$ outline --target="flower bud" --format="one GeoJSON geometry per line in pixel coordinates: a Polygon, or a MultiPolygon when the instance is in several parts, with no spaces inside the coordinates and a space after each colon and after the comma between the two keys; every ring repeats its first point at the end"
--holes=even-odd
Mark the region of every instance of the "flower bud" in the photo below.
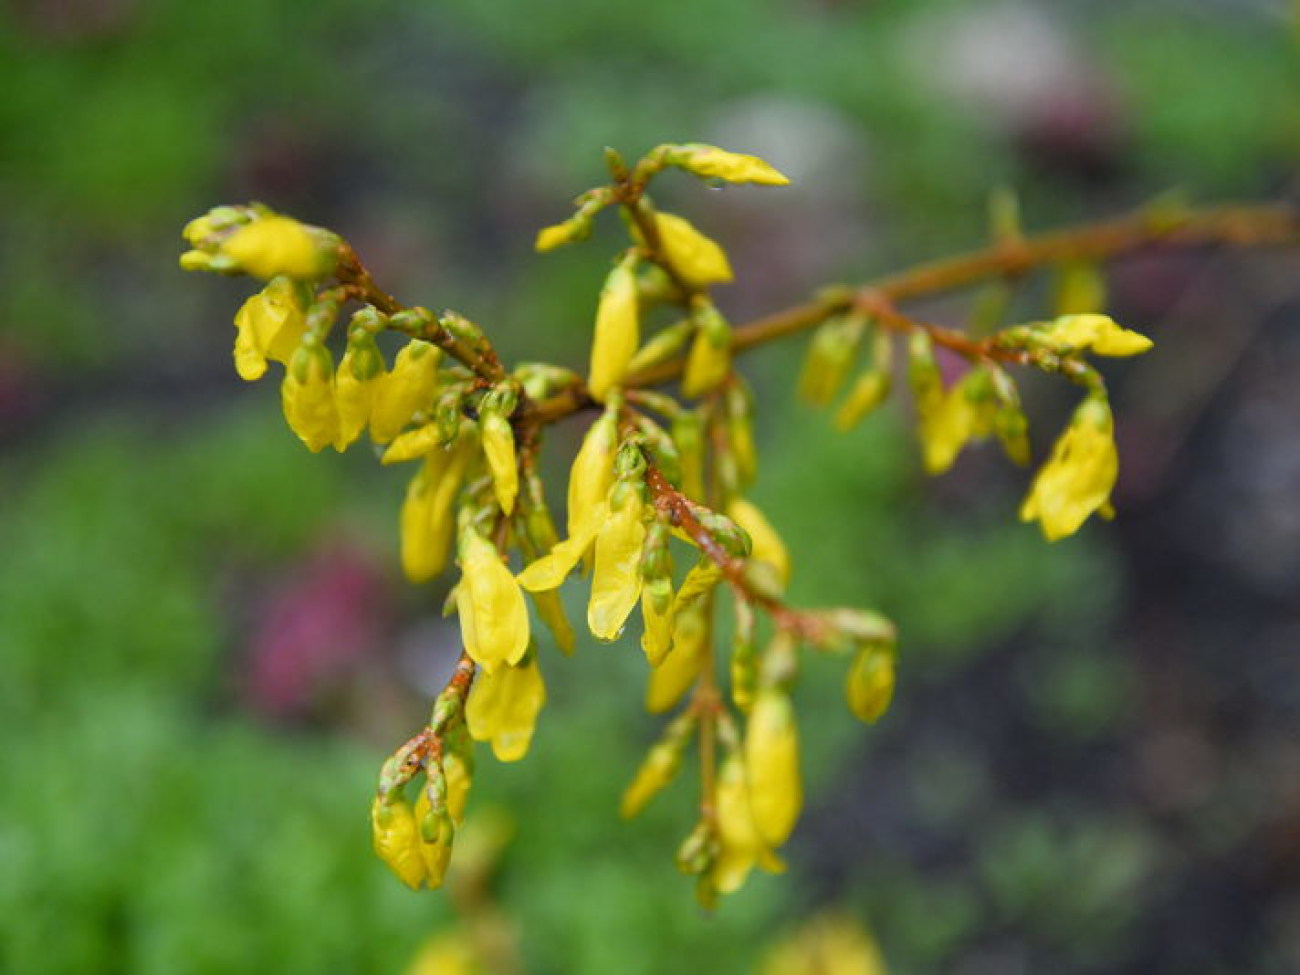
{"type": "Polygon", "coordinates": [[[761,185],[784,186],[789,184],[789,179],[769,164],[756,156],[731,152],[713,146],[697,143],[661,146],[664,163],[682,168],[702,178],[723,180],[732,183],[753,183],[761,185]]]}
{"type": "Polygon", "coordinates": [[[479,424],[484,452],[493,481],[494,492],[503,513],[507,515],[512,514],[518,491],[518,463],[513,432],[507,416],[515,407],[515,393],[506,386],[492,391],[482,402],[479,414],[479,424]]]}
{"type": "Polygon", "coordinates": [[[692,317],[696,324],[697,331],[689,353],[682,382],[682,394],[692,398],[701,396],[717,387],[731,371],[731,353],[732,331],[725,319],[711,303],[693,309],[692,317]]]}
{"type": "Polygon", "coordinates": [[[684,218],[666,212],[659,212],[654,215],[662,256],[688,285],[696,289],[702,289],[714,284],[730,282],[734,277],[725,252],[717,243],[701,233],[684,218]]]}
{"type": "Polygon", "coordinates": [[[419,889],[428,874],[420,848],[420,840],[413,808],[406,799],[399,797],[387,802],[377,797],[373,800],[371,814],[374,851],[410,889],[419,889]]]}
{"type": "Polygon", "coordinates": [[[802,805],[802,787],[799,763],[798,735],[792,705],[786,692],[776,687],[760,688],[748,719],[745,740],[745,769],[748,776],[751,808],[755,825],[765,841],[773,847],[781,846],[793,830],[802,805]]]}
{"type": "Polygon", "coordinates": [[[329,351],[316,341],[309,339],[302,344],[294,354],[281,386],[282,409],[290,428],[311,451],[316,452],[333,443],[337,437],[339,420],[335,400],[333,363],[329,351]]]}
{"type": "Polygon", "coordinates": [[[568,484],[568,509],[567,528],[570,536],[582,534],[598,505],[604,502],[613,484],[614,476],[614,462],[618,434],[616,408],[607,408],[600,418],[590,427],[574,460],[568,484]]]}
{"type": "Polygon", "coordinates": [[[591,366],[588,382],[589,391],[595,400],[604,401],[610,389],[621,383],[639,343],[640,326],[634,254],[629,254],[617,264],[607,277],[599,301],[592,347],[591,366]]]}
{"type": "Polygon", "coordinates": [[[850,709],[857,718],[868,723],[875,723],[887,709],[892,699],[895,685],[895,651],[892,642],[876,642],[864,645],[857,652],[846,676],[845,693],[850,709]]]}
{"type": "Polygon", "coordinates": [[[825,406],[835,396],[853,363],[866,321],[861,315],[850,314],[831,318],[818,328],[809,346],[799,381],[799,395],[808,403],[815,406],[825,406]]]}

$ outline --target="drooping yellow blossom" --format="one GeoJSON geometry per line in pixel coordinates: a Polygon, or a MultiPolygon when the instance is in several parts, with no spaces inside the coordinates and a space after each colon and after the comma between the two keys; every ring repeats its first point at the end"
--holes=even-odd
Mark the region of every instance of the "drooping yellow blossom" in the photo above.
{"type": "Polygon", "coordinates": [[[720,893],[731,893],[742,886],[755,865],[771,873],[783,872],[784,865],[761,834],[754,815],[744,762],[733,752],[722,761],[717,787],[716,803],[719,849],[711,874],[714,888],[720,893]]]}
{"type": "Polygon", "coordinates": [[[851,429],[886,400],[890,392],[891,382],[889,374],[873,368],[862,372],[856,380],[835,414],[834,424],[837,429],[843,432],[851,429]]]}
{"type": "Polygon", "coordinates": [[[1099,314],[1076,314],[1062,316],[1040,327],[1038,331],[1037,339],[1056,351],[1067,352],[1078,350],[1090,350],[1098,355],[1118,357],[1125,357],[1144,353],[1154,346],[1152,340],[1140,333],[1122,328],[1110,316],[1099,314]]]}
{"type": "Polygon", "coordinates": [[[732,329],[714,306],[708,305],[694,312],[693,317],[697,324],[697,333],[690,348],[682,382],[682,392],[689,397],[699,397],[719,386],[731,371],[731,355],[732,329]]]}
{"type": "Polygon", "coordinates": [[[494,493],[503,512],[507,515],[512,513],[518,492],[518,467],[513,432],[509,422],[500,412],[486,411],[479,415],[483,449],[493,481],[494,493]]]}
{"type": "Polygon", "coordinates": [[[1071,422],[1054,446],[1051,456],[1038,473],[1020,510],[1021,521],[1038,520],[1046,540],[1053,541],[1073,534],[1091,514],[1106,507],[1118,474],[1118,458],[1113,436],[1113,418],[1105,395],[1092,394],[1079,406],[1071,422]]]}
{"type": "Polygon", "coordinates": [[[466,436],[450,448],[436,448],[427,453],[421,466],[409,484],[400,515],[401,561],[404,573],[410,581],[417,583],[426,581],[441,573],[447,564],[455,524],[452,512],[454,502],[474,450],[473,442],[466,436]]]}
{"type": "Polygon", "coordinates": [[[339,431],[334,447],[341,451],[357,439],[370,422],[374,406],[387,374],[381,354],[372,336],[365,335],[350,338],[336,375],[336,400],[339,417],[339,431]]]}
{"type": "Polygon", "coordinates": [[[607,409],[589,429],[576,456],[571,469],[567,492],[567,527],[569,536],[581,535],[596,511],[597,506],[605,501],[614,482],[614,465],[618,436],[616,411],[607,409]]]}
{"type": "Polygon", "coordinates": [[[714,146],[696,143],[671,146],[666,156],[668,163],[681,167],[700,177],[724,180],[733,183],[753,183],[763,185],[783,186],[789,184],[789,179],[764,160],[752,155],[730,152],[714,146]]]}
{"type": "Polygon", "coordinates": [[[397,797],[387,802],[376,796],[371,809],[373,843],[375,852],[410,889],[419,889],[428,874],[420,847],[421,841],[413,808],[405,798],[397,797]]]}
{"type": "Polygon", "coordinates": [[[415,412],[430,407],[438,382],[438,367],[442,352],[434,345],[414,338],[398,352],[391,371],[381,384],[372,407],[370,431],[375,443],[385,444],[392,440],[412,418],[415,412]]]}
{"type": "Polygon", "coordinates": [[[760,975],[886,975],[886,967],[882,954],[870,934],[859,921],[847,914],[832,913],[816,916],[772,947],[766,955],[759,970],[760,975]]]}
{"type": "Polygon", "coordinates": [[[455,826],[448,810],[444,809],[440,814],[432,814],[427,788],[421,789],[414,810],[414,817],[417,827],[420,852],[425,866],[425,884],[430,890],[442,887],[450,860],[455,836],[455,826]]]}
{"type": "Polygon", "coordinates": [[[866,325],[866,319],[861,314],[848,314],[832,318],[819,327],[808,347],[798,384],[799,396],[812,406],[826,406],[838,392],[852,365],[866,325]]]}
{"type": "Polygon", "coordinates": [[[335,401],[334,367],[329,351],[317,341],[306,341],[294,352],[281,387],[282,408],[290,428],[311,451],[316,452],[334,443],[338,434],[339,419],[335,401]]]}
{"type": "Polygon", "coordinates": [[[641,602],[644,625],[641,645],[651,666],[657,668],[672,648],[673,628],[673,617],[672,610],[674,599],[671,578],[645,580],[642,591],[641,602]]]}
{"type": "Polygon", "coordinates": [[[774,848],[783,844],[793,830],[802,806],[802,784],[799,761],[798,733],[793,709],[788,694],[779,687],[764,687],[759,690],[748,718],[745,740],[745,764],[755,825],[766,842],[774,848]]]}
{"type": "Polygon", "coordinates": [[[301,279],[317,278],[330,273],[337,261],[337,251],[332,252],[328,242],[316,237],[306,226],[291,218],[280,215],[267,215],[255,219],[241,227],[219,244],[219,253],[235,262],[239,268],[255,276],[268,279],[280,275],[301,279]]]}
{"type": "Polygon", "coordinates": [[[598,401],[603,401],[611,388],[621,383],[640,340],[639,305],[634,256],[629,255],[612,269],[606,279],[601,293],[596,316],[588,387],[592,397],[598,401]]]}
{"type": "Polygon", "coordinates": [[[299,287],[288,277],[277,277],[272,279],[262,291],[247,300],[236,315],[234,322],[237,332],[234,348],[234,358],[237,374],[246,381],[256,380],[265,374],[268,358],[288,365],[301,340],[306,327],[305,309],[299,287]]]}
{"type": "Polygon", "coordinates": [[[609,642],[618,638],[627,619],[640,597],[642,582],[640,566],[646,531],[643,519],[644,504],[636,486],[622,482],[611,492],[611,514],[596,537],[591,596],[588,609],[588,623],[591,631],[598,640],[609,642]]]}
{"type": "Polygon", "coordinates": [[[888,708],[892,700],[895,686],[895,656],[891,647],[879,645],[867,645],[858,650],[846,676],[845,687],[846,699],[853,714],[864,722],[875,723],[888,708]]]}
{"type": "Polygon", "coordinates": [[[620,805],[620,815],[626,819],[634,818],[672,781],[681,765],[681,749],[668,742],[658,742],[651,748],[638,768],[633,780],[623,794],[620,805]]]}
{"type": "Polygon", "coordinates": [[[769,563],[775,570],[782,586],[788,583],[790,571],[790,559],[786,548],[780,537],[760,510],[749,500],[735,498],[727,509],[727,515],[745,530],[752,540],[751,558],[769,563]]]}
{"type": "Polygon", "coordinates": [[[523,593],[511,572],[503,563],[496,548],[470,525],[461,529],[459,540],[459,558],[462,570],[462,579],[458,589],[457,607],[463,641],[467,654],[490,675],[504,664],[516,665],[523,659],[529,644],[529,619],[523,593]]]}
{"type": "Polygon", "coordinates": [[[537,716],[546,700],[546,694],[535,650],[526,655],[518,665],[501,667],[479,674],[470,691],[465,714],[467,728],[475,741],[489,741],[497,759],[504,762],[521,760],[528,751],[535,729],[537,716]]]}
{"type": "Polygon", "coordinates": [[[704,288],[714,284],[733,281],[733,273],[726,255],[721,246],[703,234],[684,218],[665,212],[656,212],[655,223],[664,257],[682,279],[693,288],[704,288]]]}
{"type": "Polygon", "coordinates": [[[674,707],[699,676],[705,660],[705,651],[709,633],[705,602],[696,602],[689,607],[673,613],[673,630],[671,650],[651,672],[647,687],[646,708],[650,713],[662,713],[674,707]]]}
{"type": "Polygon", "coordinates": [[[553,590],[559,587],[578,564],[609,520],[608,502],[600,502],[586,520],[579,534],[572,535],[556,544],[546,555],[530,563],[518,577],[521,586],[531,592],[540,592],[553,590]]]}
{"type": "Polygon", "coordinates": [[[920,429],[925,467],[930,474],[939,474],[949,470],[969,440],[985,438],[994,432],[995,424],[1002,405],[995,395],[990,374],[981,367],[971,370],[947,392],[937,404],[923,413],[920,429]]]}

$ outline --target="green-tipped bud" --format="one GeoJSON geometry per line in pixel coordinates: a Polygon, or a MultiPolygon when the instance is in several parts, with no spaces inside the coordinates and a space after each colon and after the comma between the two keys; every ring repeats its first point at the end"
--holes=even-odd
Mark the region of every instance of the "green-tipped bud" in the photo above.
{"type": "Polygon", "coordinates": [[[831,318],[817,329],[809,346],[799,381],[799,396],[811,405],[824,406],[834,397],[851,367],[866,324],[866,318],[859,314],[848,314],[831,318]]]}
{"type": "Polygon", "coordinates": [[[627,366],[627,371],[631,374],[650,368],[675,357],[684,349],[694,330],[694,323],[688,317],[666,327],[651,337],[632,357],[627,366]]]}

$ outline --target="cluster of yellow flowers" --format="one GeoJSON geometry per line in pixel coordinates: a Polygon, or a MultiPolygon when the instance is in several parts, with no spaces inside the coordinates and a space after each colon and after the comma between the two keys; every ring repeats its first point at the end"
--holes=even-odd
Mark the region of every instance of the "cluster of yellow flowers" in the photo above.
{"type": "MultiPolygon", "coordinates": [[[[851,656],[844,691],[850,711],[866,722],[878,720],[893,698],[896,652],[894,626],[878,614],[858,609],[796,610],[784,602],[791,561],[779,534],[746,494],[756,474],[752,396],[733,367],[735,331],[711,299],[710,289],[733,278],[724,249],[681,217],[655,209],[645,191],[652,177],[671,166],[712,181],[782,185],[786,178],[758,158],[693,143],[658,147],[630,168],[611,153],[612,182],[580,196],[572,217],[538,234],[539,251],[584,239],[601,209],[617,205],[627,217],[632,240],[609,271],[597,303],[588,376],[537,363],[506,371],[482,330],[458,314],[402,307],[378,290],[342,239],[259,206],[220,207],[187,225],[183,268],[250,274],[267,282],[235,315],[234,361],[241,378],[259,380],[273,361],[283,364],[282,403],[287,424],[310,450],[345,449],[366,434],[384,464],[416,462],[400,513],[401,564],[412,582],[440,576],[454,557],[461,573],[446,602],[458,617],[464,652],[453,679],[435,701],[429,723],[385,763],[372,812],[375,850],[411,888],[441,885],[473,777],[473,742],[486,742],[501,762],[525,757],[547,695],[527,600],[563,652],[576,643],[557,591],[576,571],[591,575],[586,626],[599,642],[617,641],[638,606],[649,675],[645,706],[656,714],[681,706],[638,769],[622,800],[623,816],[634,816],[674,779],[693,740],[698,743],[701,774],[700,817],[676,855],[706,904],[741,887],[753,869],[783,870],[777,852],[793,832],[802,804],[798,724],[791,696],[803,648],[851,656]],[[535,466],[544,426],[582,410],[597,413],[571,465],[565,538],[558,537],[535,466]],[[723,689],[716,620],[728,594],[734,620],[723,689]],[[647,389],[637,375],[666,367],[681,378],[680,397],[647,389]],[[349,301],[360,306],[351,314],[337,365],[329,337],[349,301]],[[390,363],[378,341],[387,332],[405,337],[390,363]],[[689,553],[694,562],[678,581],[674,553],[689,553]]],[[[1053,539],[1073,533],[1096,510],[1106,514],[1117,468],[1110,412],[1100,378],[1081,355],[1136,355],[1151,343],[1096,312],[1072,313],[963,345],[947,333],[866,301],[828,307],[799,382],[805,399],[827,405],[846,381],[859,345],[868,345],[870,361],[836,411],[836,425],[848,430],[891,392],[894,335],[905,332],[925,464],[934,474],[948,469],[966,444],[995,434],[1015,461],[1028,460],[1027,424],[1005,362],[1034,366],[1084,384],[1087,397],[1034,482],[1020,514],[1053,539]],[[967,357],[970,368],[946,390],[933,348],[940,341],[967,357]]]]}

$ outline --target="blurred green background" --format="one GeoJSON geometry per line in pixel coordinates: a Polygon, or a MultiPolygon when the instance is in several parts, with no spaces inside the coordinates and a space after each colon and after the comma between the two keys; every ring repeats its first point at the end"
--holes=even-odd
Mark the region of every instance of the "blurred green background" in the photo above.
{"type": "MultiPolygon", "coordinates": [[[[989,189],[1014,185],[1031,227],[1106,216],[1175,188],[1194,200],[1285,197],[1300,157],[1297,32],[1284,2],[853,3],[842,0],[351,2],[340,0],[14,0],[0,11],[0,810],[0,971],[17,973],[402,972],[425,937],[452,922],[444,896],[406,893],[370,854],[367,804],[379,761],[420,723],[457,638],[437,614],[444,586],[414,590],[394,570],[401,476],[362,455],[310,457],[282,426],[274,382],[244,387],[229,368],[230,319],[250,285],[179,272],[180,226],[215,203],[255,199],[345,234],[390,289],[411,303],[454,306],[484,325],[509,357],[581,364],[595,298],[617,230],[611,220],[589,245],[538,258],[531,237],[600,176],[603,145],[634,155],[659,142],[701,140],[763,155],[794,178],[792,189],[710,191],[679,176],[659,193],[731,249],[739,278],[719,299],[736,320],[791,303],[831,280],[855,280],[981,242],[989,189]]],[[[1115,315],[1159,340],[1148,359],[1113,370],[1123,460],[1118,521],[1051,548],[1014,517],[1027,476],[980,449],[938,482],[921,476],[906,411],[893,407],[845,437],[791,396],[801,341],[752,355],[745,368],[760,392],[763,469],[755,494],[794,550],[796,603],[878,605],[903,631],[899,700],[880,726],[860,727],[840,704],[841,661],[810,660],[800,688],[811,796],[783,878],[756,877],[712,917],[701,914],[669,854],[689,826],[687,783],[630,826],[617,821],[617,798],[656,725],[639,711],[644,665],[631,647],[582,647],[575,662],[544,658],[551,697],[530,759],[513,767],[482,757],[470,811],[504,804],[517,826],[497,889],[531,973],[751,972],[773,934],[823,906],[838,903],[871,925],[896,973],[1285,973],[1300,970],[1300,393],[1299,274],[1288,255],[1189,253],[1131,260],[1112,279],[1115,315]]],[[[1070,407],[1070,391],[1030,383],[1032,434],[1041,455],[1070,407]]],[[[559,478],[578,431],[562,430],[548,451],[559,478]]],[[[964,305],[945,300],[926,314],[959,325],[964,305]]]]}

